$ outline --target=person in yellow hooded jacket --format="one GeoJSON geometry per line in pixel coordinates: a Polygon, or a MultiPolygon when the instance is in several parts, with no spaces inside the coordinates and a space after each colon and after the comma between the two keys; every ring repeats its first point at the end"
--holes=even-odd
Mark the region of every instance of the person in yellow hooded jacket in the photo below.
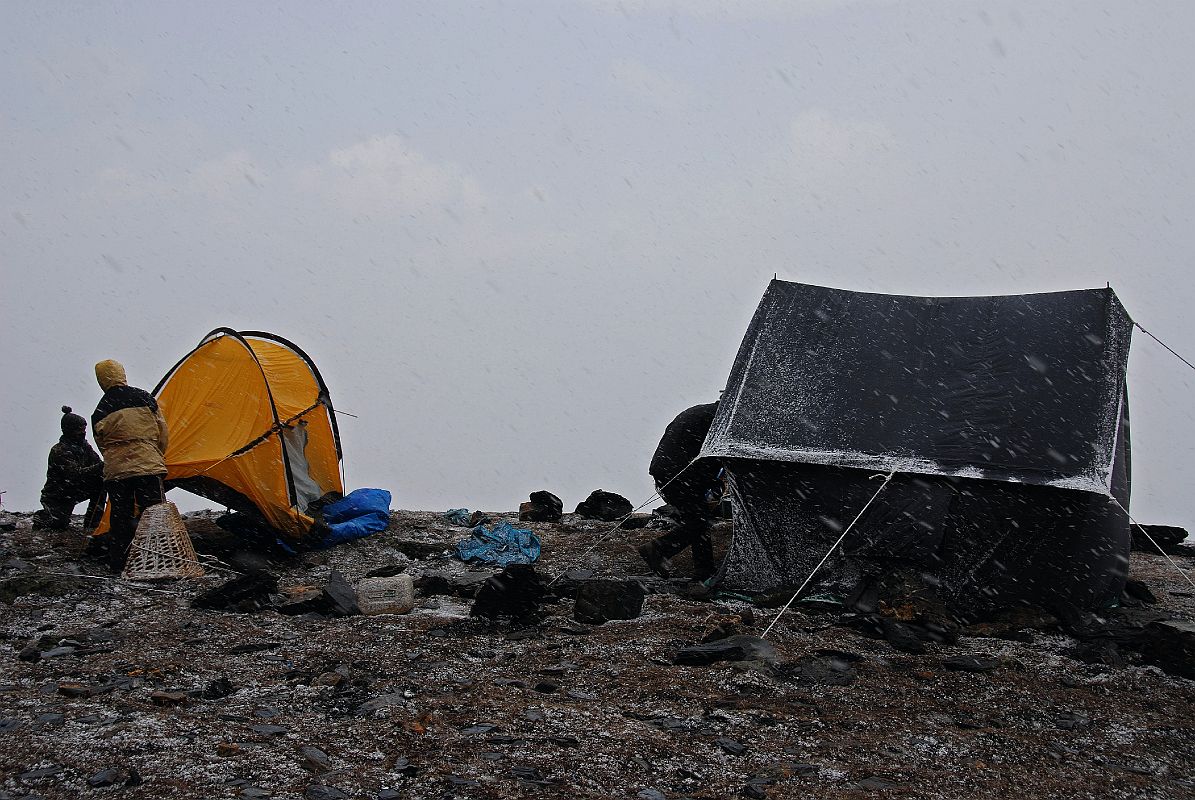
{"type": "Polygon", "coordinates": [[[167,472],[164,456],[168,441],[167,427],[155,399],[146,391],[128,385],[123,365],[113,360],[104,360],[95,365],[97,380],[104,393],[92,416],[92,434],[104,460],[104,484],[111,502],[109,559],[113,572],[119,572],[123,567],[141,511],[164,500],[163,478],[167,472]]]}

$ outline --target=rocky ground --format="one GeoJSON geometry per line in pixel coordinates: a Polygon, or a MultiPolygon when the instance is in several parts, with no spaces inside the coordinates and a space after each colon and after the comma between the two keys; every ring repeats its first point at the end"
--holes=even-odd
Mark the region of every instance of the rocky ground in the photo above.
{"type": "MultiPolygon", "coordinates": [[[[671,583],[651,579],[641,617],[595,625],[577,623],[570,598],[545,607],[541,620],[493,621],[471,617],[468,597],[421,594],[411,614],[380,616],[287,615],[268,608],[239,613],[193,609],[191,599],[230,577],[212,568],[203,579],[157,585],[114,581],[84,555],[80,532],[32,532],[27,517],[16,516],[16,529],[0,535],[0,798],[122,797],[232,798],[801,797],[1195,798],[1195,682],[1161,670],[1137,652],[1093,649],[1045,619],[966,629],[954,644],[927,644],[920,653],[902,651],[860,630],[840,608],[798,606],[769,634],[775,658],[677,667],[675,654],[716,631],[758,635],[776,612],[735,598],[692,599],[671,583]]],[[[327,583],[335,570],[353,583],[379,567],[402,565],[414,576],[443,573],[438,590],[464,594],[481,579],[449,554],[451,544],[469,533],[432,513],[396,512],[386,533],[268,567],[278,576],[278,602],[327,583]]],[[[633,547],[656,531],[621,531],[598,543],[611,525],[567,515],[561,524],[531,524],[545,545],[537,570],[551,577],[571,567],[607,577],[644,573],[633,547]]],[[[1195,618],[1194,592],[1162,557],[1134,552],[1131,570],[1158,598],[1152,609],[1195,618]]],[[[202,513],[187,520],[198,543],[215,530],[202,513]]],[[[1195,559],[1177,556],[1187,570],[1195,559]]]]}

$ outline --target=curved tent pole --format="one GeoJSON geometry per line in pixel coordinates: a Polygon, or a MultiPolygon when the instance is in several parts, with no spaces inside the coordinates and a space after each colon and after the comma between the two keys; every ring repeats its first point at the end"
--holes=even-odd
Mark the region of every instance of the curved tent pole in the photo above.
{"type": "MultiPolygon", "coordinates": [[[[217,465],[248,450],[266,440],[272,434],[281,430],[282,425],[273,396],[268,377],[256,354],[242,333],[226,327],[220,327],[208,333],[195,348],[175,364],[155,388],[153,394],[156,395],[179,367],[205,346],[221,336],[232,337],[243,346],[258,368],[267,391],[271,414],[274,420],[272,428],[219,461],[217,465]]],[[[298,503],[294,484],[293,472],[285,446],[281,446],[282,457],[288,492],[288,498],[292,507],[298,503]]],[[[300,355],[310,365],[310,360],[295,347],[270,334],[263,334],[257,338],[276,339],[300,355]]],[[[322,381],[316,374],[319,385],[323,387],[322,381]]],[[[201,474],[205,473],[217,464],[214,464],[201,474]]]]}
{"type": "Polygon", "coordinates": [[[290,349],[304,361],[314,376],[320,391],[320,396],[329,413],[338,459],[342,460],[343,458],[340,436],[336,419],[336,413],[331,401],[329,390],[313,360],[299,347],[289,340],[275,334],[263,331],[245,331],[238,334],[245,337],[253,337],[274,342],[290,349]]]}

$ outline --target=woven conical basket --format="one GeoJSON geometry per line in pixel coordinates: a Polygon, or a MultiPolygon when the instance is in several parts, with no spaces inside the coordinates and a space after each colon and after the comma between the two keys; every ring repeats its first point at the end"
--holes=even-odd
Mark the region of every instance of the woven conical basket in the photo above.
{"type": "Polygon", "coordinates": [[[131,580],[162,580],[199,577],[205,573],[197,558],[184,523],[176,507],[172,502],[166,501],[147,508],[142,514],[131,546],[122,577],[131,580]]]}

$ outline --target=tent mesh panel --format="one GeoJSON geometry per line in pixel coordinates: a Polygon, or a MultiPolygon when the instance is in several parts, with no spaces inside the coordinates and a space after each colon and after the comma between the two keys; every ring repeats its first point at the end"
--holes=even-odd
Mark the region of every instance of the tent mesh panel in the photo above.
{"type": "Polygon", "coordinates": [[[184,523],[175,505],[167,501],[147,508],[141,516],[122,576],[131,580],[161,580],[200,577],[205,573],[197,558],[184,523]]]}

